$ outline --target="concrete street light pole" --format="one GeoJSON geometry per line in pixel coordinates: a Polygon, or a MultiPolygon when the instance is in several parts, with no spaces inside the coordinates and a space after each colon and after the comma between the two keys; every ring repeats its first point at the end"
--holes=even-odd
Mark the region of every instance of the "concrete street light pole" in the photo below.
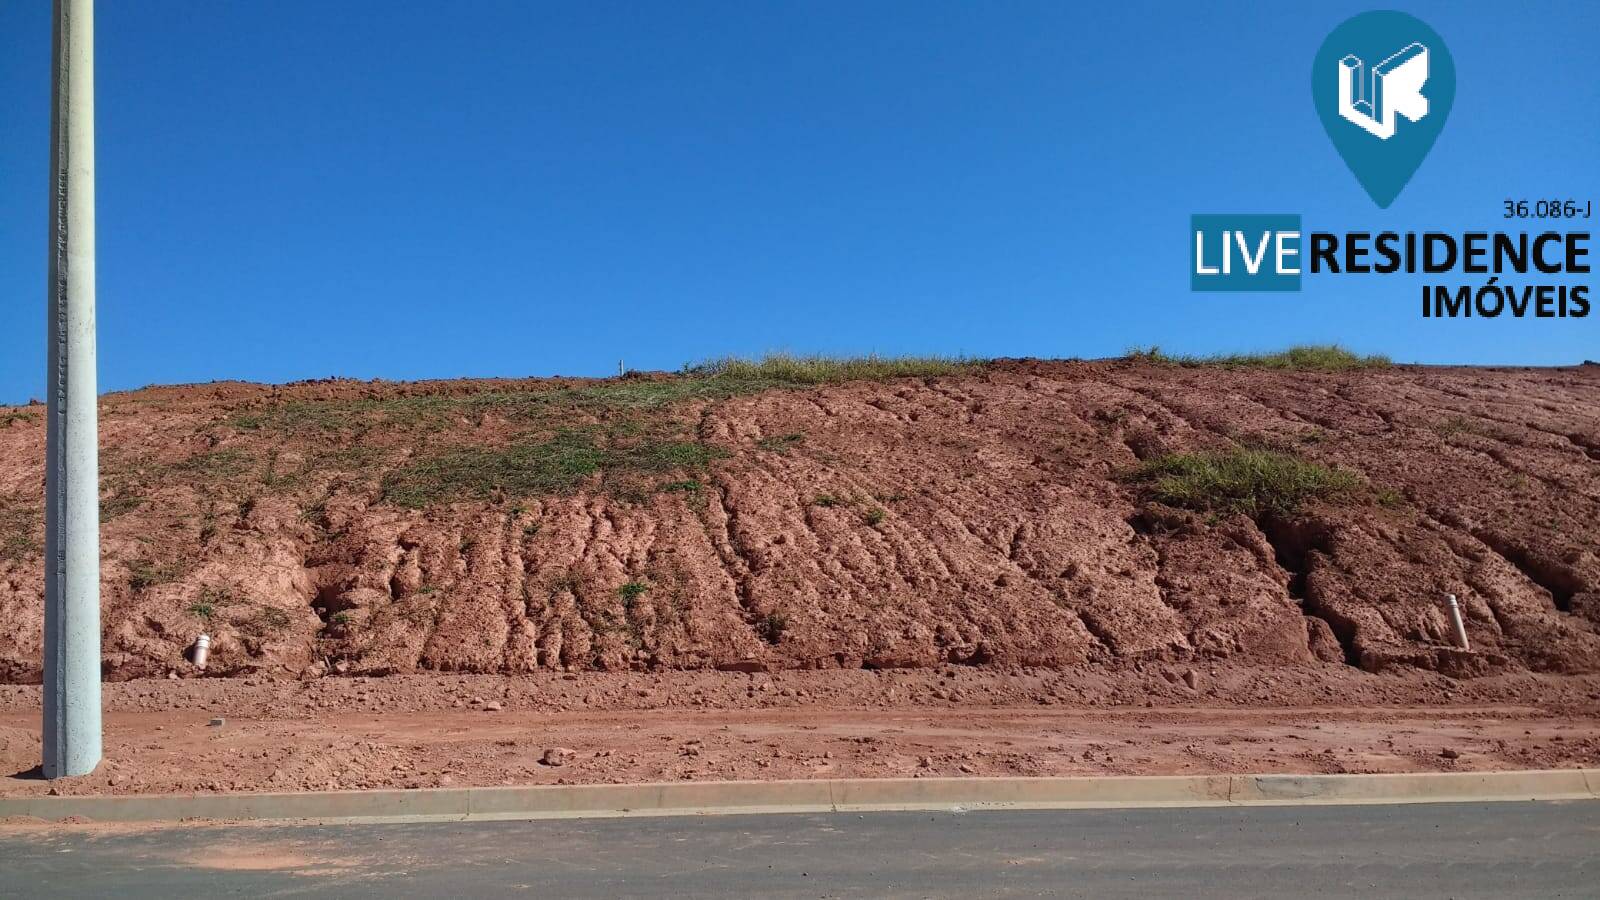
{"type": "Polygon", "coordinates": [[[88,774],[98,765],[102,754],[100,662],[97,388],[96,380],[93,0],[54,0],[51,154],[52,171],[48,266],[48,396],[46,473],[45,610],[43,685],[43,775],[50,779],[88,774]]]}

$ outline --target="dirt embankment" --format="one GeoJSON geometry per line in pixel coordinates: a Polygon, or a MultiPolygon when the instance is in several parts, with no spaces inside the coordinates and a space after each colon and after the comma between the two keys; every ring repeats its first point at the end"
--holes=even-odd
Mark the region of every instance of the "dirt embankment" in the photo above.
{"type": "MultiPolygon", "coordinates": [[[[148,390],[106,397],[102,410],[105,668],[109,679],[194,674],[183,655],[198,632],[213,635],[211,673],[273,676],[564,670],[885,668],[964,664],[1055,668],[1154,663],[1432,670],[1451,675],[1600,672],[1600,367],[1554,370],[1391,368],[1332,374],[1146,364],[1002,362],[951,375],[804,387],[695,378],[397,384],[338,381],[278,387],[230,384],[148,390]],[[1287,513],[1184,510],[1156,502],[1125,474],[1145,459],[1243,446],[1264,447],[1357,474],[1361,487],[1287,513]],[[1442,597],[1460,596],[1474,650],[1454,650],[1442,597]]],[[[0,681],[40,679],[43,408],[0,408],[0,681]]]]}

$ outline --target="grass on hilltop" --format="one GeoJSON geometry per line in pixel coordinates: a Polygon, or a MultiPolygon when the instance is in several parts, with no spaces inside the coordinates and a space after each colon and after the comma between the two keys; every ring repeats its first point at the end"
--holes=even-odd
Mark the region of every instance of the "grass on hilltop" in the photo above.
{"type": "Polygon", "coordinates": [[[1128,475],[1130,480],[1148,484],[1151,498],[1170,505],[1212,512],[1239,512],[1254,518],[1269,513],[1290,516],[1309,500],[1343,493],[1358,488],[1362,482],[1354,474],[1282,453],[1259,449],[1243,449],[1230,451],[1166,455],[1144,462],[1128,475]]]}
{"type": "Polygon", "coordinates": [[[535,384],[523,389],[496,389],[464,394],[421,394],[385,398],[295,399],[243,411],[231,417],[231,425],[242,431],[333,432],[394,427],[442,430],[461,417],[477,420],[492,414],[513,422],[550,424],[575,412],[599,416],[640,416],[686,401],[725,399],[775,388],[798,387],[854,380],[876,380],[956,374],[981,365],[979,361],[942,357],[839,357],[774,354],[757,359],[729,357],[685,366],[677,376],[623,378],[560,386],[535,384]]]}
{"type": "MultiPolygon", "coordinates": [[[[664,490],[694,493],[698,474],[725,452],[698,439],[671,411],[677,403],[715,401],[771,389],[850,381],[954,374],[980,365],[976,361],[941,357],[839,357],[775,354],[757,359],[725,358],[687,366],[677,375],[633,374],[623,378],[561,383],[535,382],[466,392],[324,399],[292,399],[237,411],[229,420],[238,431],[317,439],[363,447],[374,437],[380,443],[403,440],[415,454],[409,463],[382,473],[381,494],[389,503],[418,508],[455,499],[516,498],[571,491],[592,476],[598,476],[604,489],[624,499],[641,499],[664,490]],[[461,426],[479,424],[492,417],[510,428],[509,442],[501,447],[463,446],[451,437],[461,426]]],[[[271,485],[296,483],[312,469],[328,469],[327,453],[342,452],[335,448],[307,456],[303,471],[281,478],[269,464],[265,480],[271,485]]],[[[230,469],[238,460],[228,457],[195,463],[198,474],[230,469]]]]}
{"type": "Polygon", "coordinates": [[[1153,346],[1147,349],[1130,351],[1124,358],[1133,361],[1190,366],[1203,366],[1315,371],[1341,371],[1386,367],[1392,364],[1389,357],[1381,355],[1359,355],[1336,344],[1295,346],[1283,351],[1267,353],[1214,355],[1210,356],[1170,355],[1153,346]]]}
{"type": "Polygon", "coordinates": [[[775,353],[756,359],[726,357],[684,367],[685,376],[744,381],[764,381],[778,384],[807,385],[863,380],[881,380],[906,377],[929,377],[959,374],[980,365],[978,361],[964,358],[936,356],[908,357],[884,357],[874,354],[858,357],[843,357],[775,353]]]}

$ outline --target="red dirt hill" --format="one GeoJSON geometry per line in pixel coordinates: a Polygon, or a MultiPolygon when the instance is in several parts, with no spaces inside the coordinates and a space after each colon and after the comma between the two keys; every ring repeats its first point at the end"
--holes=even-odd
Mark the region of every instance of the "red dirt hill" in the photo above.
{"type": "MultiPolygon", "coordinates": [[[[1324,372],[1116,362],[999,361],[917,376],[804,385],[755,373],[561,380],[370,383],[342,380],[275,387],[232,383],[141,390],[102,400],[104,668],[111,679],[193,672],[183,656],[198,632],[213,634],[211,674],[381,674],[428,670],[513,673],[541,669],[905,667],[942,663],[1067,666],[1135,659],[1220,659],[1263,666],[1419,667],[1461,676],[1509,671],[1596,672],[1600,658],[1600,367],[1543,370],[1393,367],[1324,372]],[[1176,494],[1161,475],[1247,448],[1345,479],[1291,503],[1176,494]],[[1453,650],[1443,596],[1460,596],[1474,650],[1453,650]]],[[[0,408],[0,680],[32,683],[40,678],[43,407],[0,408]]]]}

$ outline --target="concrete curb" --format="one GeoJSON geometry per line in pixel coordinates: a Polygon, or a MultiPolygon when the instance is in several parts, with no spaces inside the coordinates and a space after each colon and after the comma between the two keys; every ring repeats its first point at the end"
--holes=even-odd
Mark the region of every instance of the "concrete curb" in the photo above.
{"type": "Polygon", "coordinates": [[[1498,772],[1358,775],[1255,775],[986,778],[862,779],[507,787],[329,792],[168,795],[0,797],[0,817],[31,817],[55,822],[73,818],[100,822],[263,821],[301,819],[353,822],[516,819],[943,809],[1040,809],[1469,802],[1600,799],[1600,768],[1498,772]]]}

